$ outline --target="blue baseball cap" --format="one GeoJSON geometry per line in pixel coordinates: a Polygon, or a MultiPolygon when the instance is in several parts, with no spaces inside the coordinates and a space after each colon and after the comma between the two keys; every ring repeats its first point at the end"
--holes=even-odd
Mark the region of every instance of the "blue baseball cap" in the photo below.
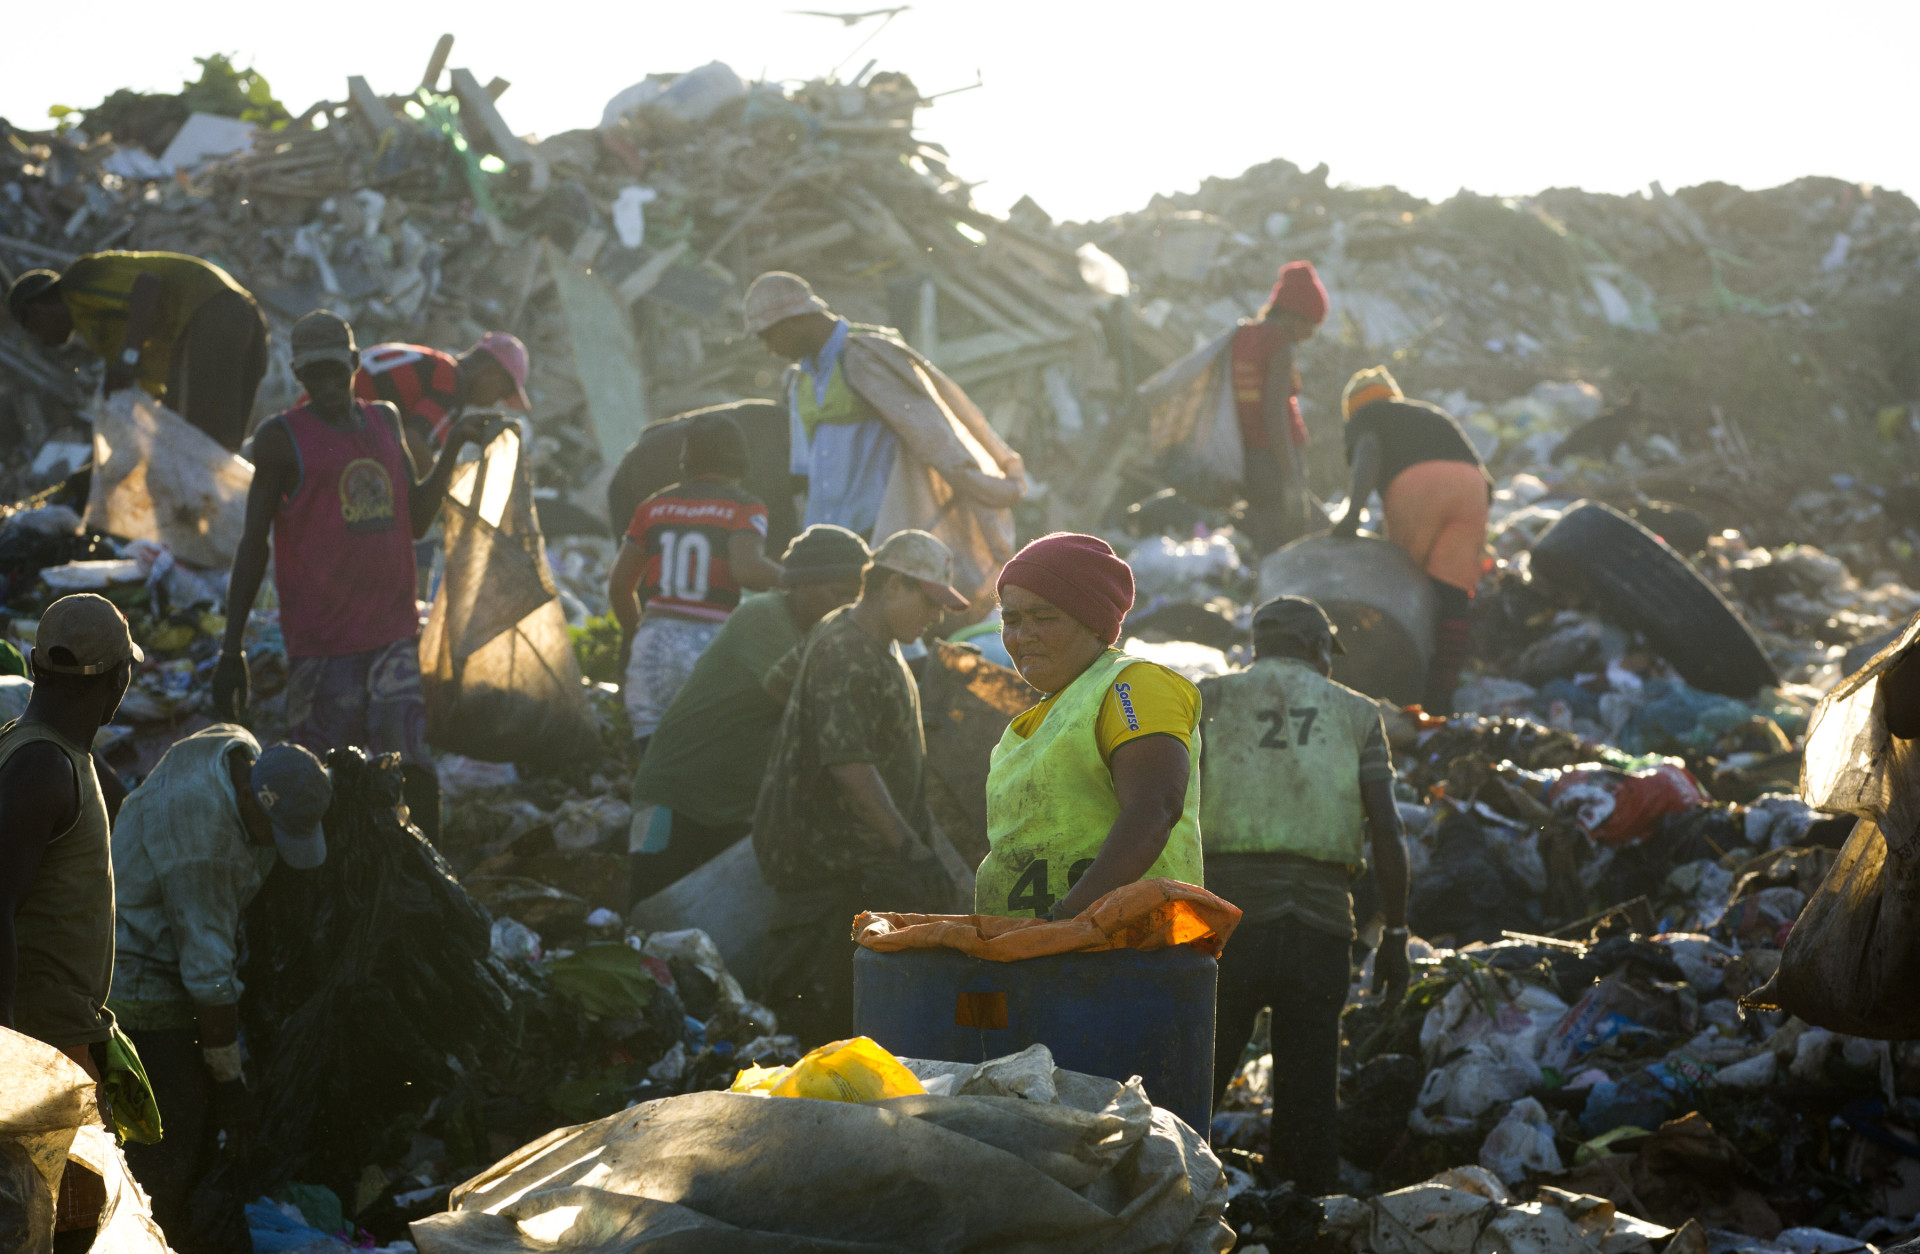
{"type": "Polygon", "coordinates": [[[289,742],[271,745],[260,754],[249,775],[254,796],[271,821],[277,851],[286,864],[297,870],[313,869],[325,862],[327,851],[321,822],[333,798],[329,771],[311,751],[289,742]]]}

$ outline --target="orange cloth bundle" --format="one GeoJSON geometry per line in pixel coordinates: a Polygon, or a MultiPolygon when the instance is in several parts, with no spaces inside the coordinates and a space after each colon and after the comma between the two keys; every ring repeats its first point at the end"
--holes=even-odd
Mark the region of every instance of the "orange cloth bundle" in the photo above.
{"type": "Polygon", "coordinates": [[[1202,888],[1167,878],[1142,880],[1109,893],[1075,918],[1061,921],[981,915],[934,915],[863,912],[854,919],[853,938],[863,947],[879,952],[932,948],[953,949],[983,960],[1010,962],[1062,953],[1130,949],[1149,951],[1185,944],[1217,958],[1241,917],[1241,909],[1202,888]]]}

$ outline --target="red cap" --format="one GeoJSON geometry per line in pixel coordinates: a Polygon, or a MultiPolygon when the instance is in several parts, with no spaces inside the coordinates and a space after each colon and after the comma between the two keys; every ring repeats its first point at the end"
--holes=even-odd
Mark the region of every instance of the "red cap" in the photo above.
{"type": "Polygon", "coordinates": [[[1021,587],[1046,599],[1110,645],[1117,641],[1124,618],[1134,603],[1135,586],[1131,569],[1104,540],[1090,535],[1060,532],[1038,538],[1021,549],[1004,567],[996,585],[1001,592],[1009,585],[1021,587]]]}
{"type": "Polygon", "coordinates": [[[1310,261],[1301,260],[1288,263],[1279,270],[1278,279],[1271,292],[1269,302],[1270,307],[1295,313],[1317,324],[1325,320],[1329,305],[1328,294],[1310,261]]]}
{"type": "Polygon", "coordinates": [[[525,388],[529,375],[529,357],[523,341],[508,332],[492,331],[485,333],[475,346],[477,350],[486,352],[505,369],[515,385],[515,393],[507,402],[510,407],[525,411],[531,408],[525,388]]]}

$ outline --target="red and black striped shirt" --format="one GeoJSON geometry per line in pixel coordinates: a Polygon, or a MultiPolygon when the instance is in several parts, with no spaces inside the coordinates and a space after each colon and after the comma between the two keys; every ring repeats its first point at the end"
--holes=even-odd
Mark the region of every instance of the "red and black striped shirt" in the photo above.
{"type": "Polygon", "coordinates": [[[434,447],[442,447],[460,402],[458,394],[458,360],[452,355],[432,348],[399,343],[383,343],[361,349],[360,366],[353,379],[356,396],[365,401],[383,400],[395,404],[404,420],[419,417],[429,426],[434,447]]]}

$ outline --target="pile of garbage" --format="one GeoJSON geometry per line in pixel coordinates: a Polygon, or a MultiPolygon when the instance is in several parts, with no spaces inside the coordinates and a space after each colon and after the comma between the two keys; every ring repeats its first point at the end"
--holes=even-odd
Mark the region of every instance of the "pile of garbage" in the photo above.
{"type": "Polygon", "coordinates": [[[1068,241],[1094,244],[1120,261],[1136,284],[1132,336],[1151,359],[1171,360],[1260,309],[1281,263],[1300,257],[1314,262],[1332,297],[1328,324],[1299,354],[1316,489],[1326,495],[1341,483],[1338,395],[1351,371],[1387,360],[1412,394],[1438,401],[1465,421],[1504,471],[1520,470],[1556,447],[1603,465],[1628,449],[1617,469],[1648,471],[1689,494],[1655,493],[1684,503],[1751,504],[1754,518],[1780,503],[1757,492],[1776,477],[1800,481],[1786,499],[1894,453],[1904,462],[1916,437],[1910,406],[1920,391],[1911,363],[1914,264],[1920,256],[1920,209],[1898,191],[1812,177],[1760,192],[1718,183],[1618,196],[1565,188],[1501,199],[1464,191],[1436,205],[1392,188],[1333,184],[1325,164],[1309,171],[1278,159],[1106,220],[1063,227],[1068,241]],[[1602,382],[1609,405],[1591,390],[1569,390],[1581,378],[1602,382]]]}
{"type": "MultiPolygon", "coordinates": [[[[552,531],[565,513],[579,530],[604,527],[603,477],[648,421],[707,404],[772,393],[782,365],[742,330],[739,305],[746,284],[763,269],[799,269],[839,313],[895,328],[963,384],[1008,437],[1045,457],[1054,431],[1070,443],[1094,432],[1130,388],[1105,346],[1102,311],[1128,290],[1125,272],[1107,256],[976,209],[944,150],[915,136],[914,113],[931,103],[905,74],[882,72],[802,84],[748,83],[719,61],[682,74],[653,74],[611,99],[595,125],[540,139],[516,134],[500,110],[506,82],[447,67],[448,36],[413,92],[379,94],[360,76],[344,78],[340,100],[318,102],[296,116],[274,101],[266,116],[243,95],[223,105],[202,84],[233,72],[222,60],[177,96],[114,97],[43,132],[0,127],[0,278],[102,248],[166,249],[204,257],[224,267],[259,298],[272,326],[272,359],[255,416],[273,413],[299,393],[287,360],[287,327],[308,310],[326,306],[353,321],[359,338],[464,347],[489,328],[513,331],[529,343],[537,468],[552,531]]],[[[3,415],[16,429],[0,499],[16,499],[85,463],[82,399],[96,368],[42,351],[10,327],[0,338],[0,375],[14,381],[3,415]]]]}
{"type": "Polygon", "coordinates": [[[397,816],[397,769],[349,751],[332,754],[337,797],[327,825],[331,853],[319,883],[277,869],[248,914],[249,985],[262,992],[247,1003],[249,1039],[265,1097],[255,1180],[273,1195],[248,1211],[254,1229],[275,1230],[298,1219],[330,1236],[401,1238],[410,1219],[445,1208],[448,1190],[510,1147],[560,1125],[587,1122],[658,1097],[728,1087],[743,1067],[792,1063],[802,1054],[794,1037],[779,1035],[773,1013],[747,998],[708,937],[698,930],[647,933],[625,928],[614,912],[596,909],[573,945],[553,945],[509,915],[494,917],[461,886],[439,854],[397,816]],[[368,902],[409,902],[405,912],[364,908],[368,902]]]}
{"type": "MultiPolygon", "coordinates": [[[[1715,1249],[1859,1249],[1919,1235],[1920,1048],[1836,1034],[1775,1012],[1742,1013],[1737,1001],[1779,963],[1778,932],[1797,889],[1778,884],[1705,931],[1641,933],[1620,914],[1579,942],[1527,936],[1427,952],[1405,1002],[1393,1009],[1354,1002],[1347,1015],[1342,1086],[1342,1184],[1375,1212],[1407,1223],[1398,1206],[1437,1171],[1473,1163],[1498,1179],[1452,1185],[1505,1205],[1508,1192],[1530,1199],[1531,1213],[1563,1206],[1567,1192],[1603,1198],[1619,1215],[1674,1229],[1696,1219],[1715,1249]],[[1831,1246],[1799,1246],[1809,1229],[1823,1230],[1831,1246]]],[[[1272,1101],[1268,1055],[1247,1062],[1214,1125],[1214,1138],[1236,1177],[1236,1208],[1227,1215],[1247,1241],[1268,1240],[1288,1222],[1360,1232],[1370,1217],[1349,1198],[1305,1199],[1263,1176],[1259,1151],[1272,1101]]],[[[1525,1249],[1580,1251],[1590,1246],[1558,1240],[1525,1249]]],[[[1433,1249],[1479,1250],[1471,1236],[1433,1249]]]]}
{"type": "MultiPolygon", "coordinates": [[[[200,80],[171,95],[118,92],[90,109],[59,108],[52,130],[6,125],[0,149],[0,278],[104,247],[173,249],[218,261],[261,299],[276,332],[261,416],[294,397],[284,331],[299,314],[324,305],[352,319],[362,338],[459,346],[501,328],[529,342],[540,483],[554,530],[604,524],[597,481],[646,422],[701,405],[772,393],[780,365],[739,328],[739,297],[758,271],[795,268],[852,319],[896,327],[967,388],[1042,485],[1022,519],[1030,530],[1117,522],[1119,509],[1162,485],[1146,452],[1134,385],[1259,308],[1282,261],[1313,260],[1332,294],[1329,325],[1300,351],[1314,491],[1336,497],[1343,481],[1336,396],[1350,371],[1390,358],[1406,387],[1459,415],[1501,474],[1575,464],[1596,499],[1675,501],[1769,549],[1809,534],[1802,522],[1920,518],[1915,489],[1857,468],[1901,464],[1920,443],[1912,335],[1920,209],[1891,190],[1814,178],[1756,192],[1719,184],[1617,197],[1561,188],[1514,200],[1463,193],[1435,205],[1390,188],[1350,188],[1279,159],[1098,223],[1057,223],[1028,198],[1002,217],[976,209],[949,153],[915,135],[916,111],[935,102],[904,74],[867,71],[790,86],[744,80],[723,62],[646,78],[610,98],[595,125],[542,138],[514,133],[507,81],[452,67],[445,37],[412,91],[377,91],[361,76],[344,77],[341,95],[298,112],[279,103],[261,74],[207,57],[200,80]]],[[[11,327],[0,333],[0,374],[10,379],[6,500],[84,465],[83,397],[98,366],[40,350],[11,327]]],[[[1912,561],[1905,540],[1894,565],[1851,549],[1837,554],[1867,577],[1912,561]]]]}
{"type": "Polygon", "coordinates": [[[670,1097],[584,1126],[560,1129],[517,1150],[455,1191],[450,1209],[412,1225],[422,1254],[475,1254],[486,1249],[581,1251],[602,1248],[604,1232],[616,1224],[624,1241],[695,1248],[972,1250],[1033,1247],[1077,1251],[1221,1249],[1227,1236],[1220,1217],[1227,1199],[1219,1162],[1190,1128],[1152,1104],[1138,1079],[1123,1083],[1055,1067],[1044,1045],[975,1065],[898,1059],[865,1037],[823,1046],[792,1067],[748,1069],[731,1091],[670,1097]]]}

